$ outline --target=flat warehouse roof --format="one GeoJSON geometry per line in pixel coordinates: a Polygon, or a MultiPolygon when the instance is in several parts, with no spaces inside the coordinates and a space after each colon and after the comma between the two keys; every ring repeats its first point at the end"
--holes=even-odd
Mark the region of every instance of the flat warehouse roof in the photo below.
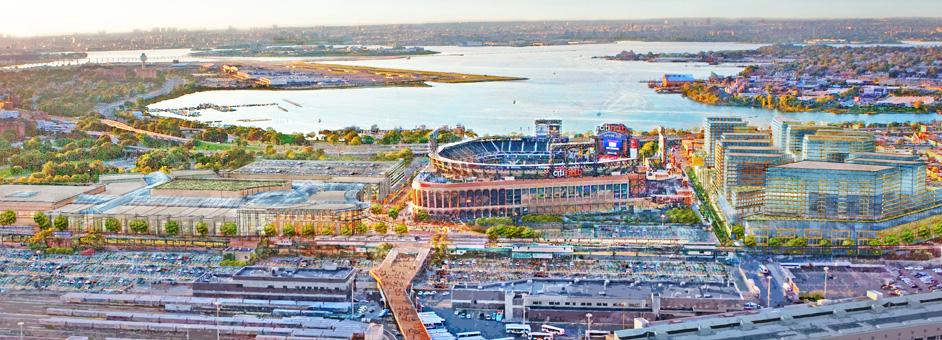
{"type": "Polygon", "coordinates": [[[261,175],[294,175],[347,176],[383,176],[400,165],[401,161],[327,161],[305,160],[260,160],[247,165],[232,172],[238,174],[261,175]]]}
{"type": "Polygon", "coordinates": [[[0,202],[36,202],[53,203],[68,199],[90,191],[98,187],[97,185],[80,186],[62,185],[0,185],[0,202]]]}

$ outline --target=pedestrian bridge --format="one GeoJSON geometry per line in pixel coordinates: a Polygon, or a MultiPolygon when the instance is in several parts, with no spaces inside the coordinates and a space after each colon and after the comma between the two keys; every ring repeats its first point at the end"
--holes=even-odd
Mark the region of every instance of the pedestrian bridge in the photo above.
{"type": "Polygon", "coordinates": [[[370,274],[376,280],[385,300],[395,319],[400,331],[406,340],[430,340],[429,334],[422,322],[410,296],[412,281],[421,271],[430,252],[430,248],[412,247],[396,247],[391,250],[380,266],[370,270],[370,274]]]}

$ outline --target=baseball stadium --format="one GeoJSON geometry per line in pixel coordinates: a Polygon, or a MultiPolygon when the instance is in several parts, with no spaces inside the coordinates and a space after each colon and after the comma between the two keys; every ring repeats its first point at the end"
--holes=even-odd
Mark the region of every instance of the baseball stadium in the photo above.
{"type": "Polygon", "coordinates": [[[481,217],[516,216],[527,214],[558,214],[584,212],[607,212],[626,208],[629,201],[629,179],[636,164],[638,143],[631,135],[630,129],[620,124],[607,124],[600,126],[595,137],[572,139],[559,135],[560,120],[537,120],[535,136],[491,137],[476,138],[442,145],[430,144],[430,167],[418,175],[412,185],[413,213],[426,212],[434,219],[455,220],[470,220],[481,217]]]}

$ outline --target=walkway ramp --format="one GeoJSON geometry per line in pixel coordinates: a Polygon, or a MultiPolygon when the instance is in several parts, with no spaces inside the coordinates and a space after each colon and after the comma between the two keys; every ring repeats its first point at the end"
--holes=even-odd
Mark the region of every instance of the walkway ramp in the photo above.
{"type": "Polygon", "coordinates": [[[406,340],[430,340],[431,338],[426,328],[423,324],[409,294],[413,280],[421,271],[430,252],[430,248],[412,247],[396,247],[391,250],[380,266],[370,270],[370,274],[374,277],[390,309],[401,332],[406,340]]]}

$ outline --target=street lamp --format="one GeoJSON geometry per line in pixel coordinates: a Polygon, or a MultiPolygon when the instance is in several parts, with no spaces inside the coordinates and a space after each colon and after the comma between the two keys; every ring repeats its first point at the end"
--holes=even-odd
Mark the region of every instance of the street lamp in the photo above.
{"type": "Polygon", "coordinates": [[[827,300],[827,285],[829,268],[830,267],[826,266],[822,269],[824,269],[824,288],[823,299],[827,300]]]}
{"type": "Polygon", "coordinates": [[[222,303],[218,301],[214,301],[213,303],[215,307],[216,311],[216,317],[215,321],[216,329],[216,340],[220,340],[219,318],[221,304],[222,303]]]}
{"type": "Polygon", "coordinates": [[[587,323],[586,340],[591,340],[590,333],[591,335],[592,317],[593,315],[590,313],[586,313],[587,323]]]}
{"type": "Polygon", "coordinates": [[[770,302],[771,292],[771,285],[772,279],[771,275],[765,275],[765,276],[767,283],[767,288],[766,292],[767,296],[767,302],[766,306],[767,308],[771,308],[772,307],[770,302]]]}
{"type": "Polygon", "coordinates": [[[17,325],[19,326],[19,336],[20,340],[23,340],[24,338],[24,324],[26,324],[22,321],[18,322],[17,321],[17,325]]]}

